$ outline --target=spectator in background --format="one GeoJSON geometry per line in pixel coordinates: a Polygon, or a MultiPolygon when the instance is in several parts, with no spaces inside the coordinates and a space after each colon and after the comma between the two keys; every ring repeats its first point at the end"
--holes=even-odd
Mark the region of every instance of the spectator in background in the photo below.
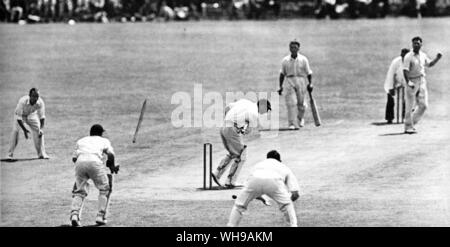
{"type": "Polygon", "coordinates": [[[77,3],[74,11],[75,19],[77,19],[77,21],[92,21],[92,16],[89,3],[90,3],[90,0],[77,0],[77,3]]]}
{"type": "Polygon", "coordinates": [[[332,19],[334,19],[338,18],[338,14],[336,12],[336,0],[320,0],[319,7],[315,12],[316,12],[316,17],[319,18],[324,18],[328,17],[332,19]]]}
{"type": "Polygon", "coordinates": [[[9,0],[0,0],[0,21],[5,22],[7,22],[10,18],[10,9],[9,0]]]}
{"type": "Polygon", "coordinates": [[[57,0],[39,0],[40,12],[41,12],[40,16],[42,17],[44,22],[55,21],[56,21],[56,14],[57,0]]]}
{"type": "Polygon", "coordinates": [[[41,19],[40,14],[41,16],[40,9],[40,0],[29,0],[29,3],[27,17],[27,21],[30,23],[37,23],[41,21],[41,19]]]}
{"type": "Polygon", "coordinates": [[[58,12],[57,17],[59,21],[65,21],[68,19],[72,19],[73,17],[74,2],[72,2],[77,0],[60,0],[58,1],[58,5],[57,12],[58,12]]]}
{"type": "Polygon", "coordinates": [[[137,14],[137,18],[141,19],[143,21],[152,20],[156,17],[157,9],[157,5],[156,0],[145,0],[142,6],[141,5],[137,14]]]}
{"type": "Polygon", "coordinates": [[[101,22],[105,23],[109,22],[105,9],[105,0],[90,0],[89,6],[90,8],[90,10],[93,15],[93,20],[96,22],[101,22]]]}
{"type": "Polygon", "coordinates": [[[10,21],[13,22],[18,22],[18,21],[23,19],[24,13],[25,11],[26,13],[26,4],[25,0],[11,0],[10,3],[10,13],[11,13],[10,17],[10,21]]]}

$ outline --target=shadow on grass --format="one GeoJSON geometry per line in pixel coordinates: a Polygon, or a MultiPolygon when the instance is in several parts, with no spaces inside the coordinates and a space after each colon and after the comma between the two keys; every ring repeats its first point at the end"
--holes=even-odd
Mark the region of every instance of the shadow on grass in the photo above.
{"type": "MultiPolygon", "coordinates": [[[[404,135],[412,135],[412,134],[402,132],[398,133],[390,133],[378,135],[381,136],[389,136],[404,135]]],[[[413,134],[415,134],[414,132],[413,134]]]]}
{"type": "Polygon", "coordinates": [[[243,185],[238,185],[232,188],[223,186],[217,186],[207,187],[206,189],[202,187],[203,188],[197,188],[198,191],[202,191],[215,190],[225,190],[242,189],[243,187],[243,185]]]}
{"type": "Polygon", "coordinates": [[[392,122],[394,123],[380,122],[372,122],[371,125],[378,126],[393,125],[404,124],[402,123],[398,122],[400,123],[392,122]]]}
{"type": "Polygon", "coordinates": [[[22,159],[1,159],[0,161],[3,162],[12,163],[20,161],[31,161],[40,159],[38,158],[24,158],[22,159]]]}
{"type": "MultiPolygon", "coordinates": [[[[81,227],[103,227],[106,225],[102,225],[92,224],[90,225],[86,225],[81,227]]],[[[72,225],[70,224],[64,224],[60,225],[55,227],[72,227],[72,225]]]]}

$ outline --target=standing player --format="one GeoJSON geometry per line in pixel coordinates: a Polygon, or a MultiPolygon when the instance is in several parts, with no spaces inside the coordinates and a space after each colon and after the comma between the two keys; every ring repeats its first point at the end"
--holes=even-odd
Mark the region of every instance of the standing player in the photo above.
{"type": "Polygon", "coordinates": [[[241,219],[249,204],[253,199],[257,199],[264,195],[266,195],[278,203],[279,209],[283,212],[286,219],[290,226],[295,227],[297,226],[297,220],[293,201],[297,200],[299,196],[299,186],[296,177],[288,167],[281,163],[280,155],[276,150],[272,150],[267,155],[267,159],[256,164],[253,169],[251,174],[245,186],[237,198],[231,212],[227,226],[233,227],[238,226],[241,219]]]}
{"type": "Polygon", "coordinates": [[[229,188],[235,188],[235,182],[246,159],[246,146],[243,142],[243,135],[250,133],[251,128],[256,128],[258,125],[258,114],[263,114],[271,110],[271,106],[269,101],[265,99],[260,99],[256,104],[246,99],[241,99],[227,106],[225,110],[225,116],[224,127],[221,128],[220,133],[223,144],[228,153],[222,160],[216,171],[211,174],[214,181],[220,186],[222,185],[218,182],[228,166],[232,163],[225,186],[229,188]]]}
{"type": "Polygon", "coordinates": [[[112,175],[107,173],[106,166],[110,169],[112,173],[117,173],[120,167],[115,165],[114,158],[115,155],[112,147],[110,141],[102,136],[104,130],[102,126],[97,123],[90,128],[90,136],[85,137],[77,141],[75,150],[72,159],[76,166],[75,169],[75,184],[72,193],[73,193],[73,197],[71,205],[71,216],[70,218],[72,226],[81,226],[81,222],[80,222],[84,199],[87,196],[88,180],[92,179],[96,187],[99,191],[98,202],[98,213],[96,219],[96,223],[99,225],[103,225],[107,223],[106,216],[112,188],[112,175]],[[106,165],[103,164],[104,156],[105,154],[107,158],[106,165]]]}
{"type": "Polygon", "coordinates": [[[417,132],[413,125],[417,124],[422,117],[428,105],[428,95],[425,77],[425,67],[432,67],[439,61],[442,56],[442,53],[437,53],[436,59],[431,60],[428,55],[420,50],[422,46],[422,40],[419,36],[412,39],[412,46],[413,50],[405,55],[403,65],[404,75],[407,86],[406,89],[405,105],[406,103],[405,124],[405,133],[412,134],[417,132]]]}
{"type": "Polygon", "coordinates": [[[36,151],[39,159],[50,159],[45,150],[44,139],[44,135],[43,130],[45,122],[45,106],[44,101],[40,97],[38,89],[34,88],[29,90],[29,95],[24,96],[20,98],[17,105],[15,110],[15,114],[10,146],[7,159],[12,161],[14,152],[19,140],[19,129],[20,127],[23,131],[25,138],[28,139],[28,134],[31,132],[25,127],[24,122],[29,126],[32,133],[32,136],[36,151]]]}
{"type": "Polygon", "coordinates": [[[283,82],[286,81],[286,92],[285,97],[288,114],[288,124],[290,129],[296,129],[296,120],[298,120],[298,127],[304,127],[304,116],[306,108],[306,90],[312,92],[313,88],[312,83],[312,71],[310,68],[308,59],[299,53],[300,45],[298,41],[295,40],[290,42],[289,47],[291,54],[283,58],[279,79],[279,84],[280,88],[278,92],[281,96],[283,91],[283,82]],[[306,85],[306,80],[308,80],[308,85],[306,85]]]}
{"type": "Polygon", "coordinates": [[[394,98],[397,88],[405,88],[405,81],[403,73],[403,59],[405,55],[409,52],[409,49],[403,48],[400,55],[392,60],[386,76],[386,79],[384,84],[384,88],[387,94],[387,102],[386,107],[385,118],[388,124],[392,123],[394,118],[394,114],[395,102],[394,98]]]}

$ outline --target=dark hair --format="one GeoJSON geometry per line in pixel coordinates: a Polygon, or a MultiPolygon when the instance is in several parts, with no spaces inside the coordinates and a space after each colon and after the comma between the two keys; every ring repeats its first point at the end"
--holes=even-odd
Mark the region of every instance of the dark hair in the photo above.
{"type": "Polygon", "coordinates": [[[101,125],[99,124],[95,124],[91,127],[90,132],[90,136],[102,136],[103,132],[105,131],[101,125]]]}
{"type": "Polygon", "coordinates": [[[418,36],[417,36],[413,38],[412,37],[412,42],[416,41],[416,40],[421,42],[422,44],[422,38],[418,36]]]}
{"type": "Polygon", "coordinates": [[[299,46],[300,48],[300,42],[296,40],[294,40],[290,42],[289,45],[295,44],[299,46]]]}
{"type": "Polygon", "coordinates": [[[402,56],[408,53],[410,50],[406,48],[404,48],[401,50],[401,54],[402,56]]]}
{"type": "Polygon", "coordinates": [[[271,158],[274,159],[279,160],[277,161],[281,162],[280,154],[275,150],[271,150],[273,151],[269,151],[267,154],[267,159],[271,158]]]}
{"type": "Polygon", "coordinates": [[[265,99],[259,99],[257,103],[257,105],[259,110],[261,104],[261,106],[265,106],[267,107],[267,111],[270,111],[271,109],[271,105],[269,100],[265,99]]]}
{"type": "Polygon", "coordinates": [[[31,88],[29,92],[29,96],[30,95],[33,93],[38,93],[38,89],[36,88],[31,88]]]}

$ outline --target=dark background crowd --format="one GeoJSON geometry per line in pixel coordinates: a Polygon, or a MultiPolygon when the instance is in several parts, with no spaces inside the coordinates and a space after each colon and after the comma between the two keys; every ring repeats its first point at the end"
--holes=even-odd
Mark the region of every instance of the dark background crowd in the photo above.
{"type": "Polygon", "coordinates": [[[56,22],[101,22],[106,23],[112,21],[126,22],[162,20],[166,21],[173,20],[227,19],[262,19],[307,17],[336,19],[341,18],[382,18],[388,16],[408,16],[412,17],[427,16],[441,16],[450,15],[450,0],[0,0],[0,21],[7,22],[41,23],[56,22]]]}

